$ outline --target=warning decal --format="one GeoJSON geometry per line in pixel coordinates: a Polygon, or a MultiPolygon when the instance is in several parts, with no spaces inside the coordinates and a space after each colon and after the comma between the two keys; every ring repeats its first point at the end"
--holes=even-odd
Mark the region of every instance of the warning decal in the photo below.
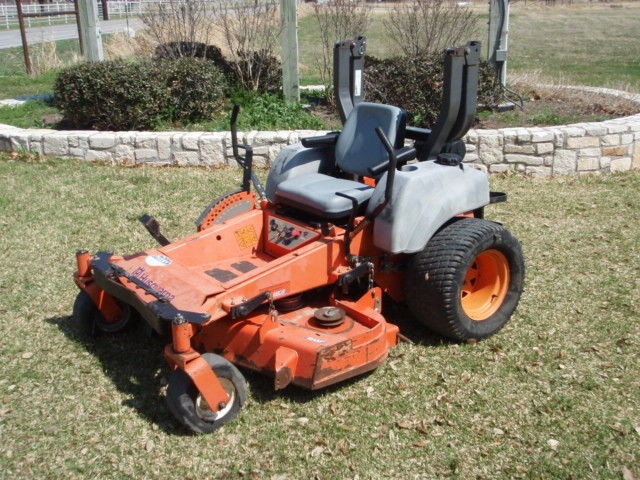
{"type": "Polygon", "coordinates": [[[253,225],[248,225],[235,231],[235,236],[237,244],[241,248],[250,248],[256,246],[258,243],[258,237],[256,233],[255,229],[253,225]]]}

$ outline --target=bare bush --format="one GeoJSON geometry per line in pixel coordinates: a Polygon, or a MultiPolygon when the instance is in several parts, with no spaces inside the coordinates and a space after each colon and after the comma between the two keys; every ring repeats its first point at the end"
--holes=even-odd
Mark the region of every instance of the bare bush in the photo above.
{"type": "Polygon", "coordinates": [[[147,12],[142,15],[143,22],[158,45],[171,45],[170,49],[177,56],[199,56],[199,48],[194,48],[194,44],[214,45],[219,46],[229,61],[229,65],[240,85],[250,90],[266,90],[273,89],[274,70],[278,70],[276,51],[280,30],[278,0],[167,0],[152,4],[147,12]]]}
{"type": "Polygon", "coordinates": [[[436,53],[462,42],[475,38],[478,33],[478,17],[469,7],[460,5],[454,1],[448,0],[410,0],[395,5],[384,22],[390,38],[394,41],[401,52],[406,56],[413,57],[431,53],[436,53]]]}
{"type": "Polygon", "coordinates": [[[322,56],[317,58],[322,80],[325,85],[330,85],[332,81],[333,59],[333,46],[336,41],[352,38],[366,33],[371,11],[370,5],[364,1],[342,0],[331,0],[325,3],[318,2],[313,5],[313,14],[318,23],[319,27],[322,51],[322,56]]]}
{"type": "MultiPolygon", "coordinates": [[[[151,3],[141,17],[142,21],[150,35],[159,45],[174,42],[198,42],[209,43],[215,29],[212,12],[211,3],[205,0],[168,0],[163,2],[151,3]]],[[[184,52],[184,56],[189,56],[189,52],[184,52]]]]}
{"type": "Polygon", "coordinates": [[[140,58],[153,56],[155,50],[157,45],[157,40],[151,37],[148,31],[142,29],[133,36],[128,32],[117,32],[109,36],[104,42],[104,49],[108,58],[112,60],[120,58],[131,58],[135,57],[140,58]]]}
{"type": "Polygon", "coordinates": [[[236,75],[243,86],[251,90],[259,90],[263,88],[262,84],[269,75],[269,70],[274,68],[274,60],[280,32],[279,5],[278,0],[250,0],[246,2],[235,0],[220,0],[212,3],[212,10],[214,14],[214,21],[224,42],[224,46],[228,52],[229,58],[236,75]]]}

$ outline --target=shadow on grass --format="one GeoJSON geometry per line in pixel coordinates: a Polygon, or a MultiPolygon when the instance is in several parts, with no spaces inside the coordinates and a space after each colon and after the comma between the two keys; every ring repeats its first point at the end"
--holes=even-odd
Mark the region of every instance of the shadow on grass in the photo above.
{"type": "Polygon", "coordinates": [[[110,378],[117,389],[129,397],[123,404],[134,409],[140,416],[157,425],[167,433],[174,434],[186,433],[174,419],[165,404],[163,391],[169,372],[162,354],[164,341],[156,337],[147,336],[142,322],[138,322],[132,329],[118,334],[93,337],[89,335],[79,323],[70,317],[54,317],[45,321],[54,325],[72,341],[82,346],[99,360],[103,372],[110,378]]]}
{"type": "MultiPolygon", "coordinates": [[[[118,334],[93,337],[87,334],[81,325],[70,316],[49,318],[45,321],[54,325],[71,340],[81,345],[100,361],[104,373],[111,379],[118,390],[130,397],[123,404],[132,408],[148,421],[156,424],[168,434],[183,435],[189,434],[172,416],[165,404],[164,397],[164,387],[170,372],[164,360],[163,349],[167,340],[147,335],[142,321],[138,322],[132,329],[118,334]]],[[[292,385],[283,390],[274,391],[273,378],[245,369],[241,369],[250,385],[253,400],[260,404],[264,404],[280,398],[299,403],[304,403],[333,392],[359,381],[370,372],[317,391],[311,391],[292,385]]],[[[416,322],[404,306],[386,301],[385,307],[388,320],[399,326],[403,335],[416,344],[432,347],[445,344],[442,338],[431,333],[416,322]]]]}

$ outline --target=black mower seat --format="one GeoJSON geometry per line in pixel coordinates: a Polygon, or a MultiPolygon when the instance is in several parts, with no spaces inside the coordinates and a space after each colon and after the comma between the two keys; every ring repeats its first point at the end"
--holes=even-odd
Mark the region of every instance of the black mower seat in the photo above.
{"type": "MultiPolygon", "coordinates": [[[[342,171],[355,177],[375,176],[370,169],[389,161],[388,154],[375,131],[375,127],[381,127],[389,140],[397,148],[402,148],[404,141],[406,122],[406,113],[399,107],[362,102],[354,108],[347,119],[335,145],[334,152],[336,166],[342,171]]],[[[291,178],[278,184],[275,195],[277,203],[292,207],[323,218],[335,219],[349,216],[354,208],[354,200],[358,207],[365,206],[375,189],[358,181],[317,173],[310,173],[291,178]]]]}

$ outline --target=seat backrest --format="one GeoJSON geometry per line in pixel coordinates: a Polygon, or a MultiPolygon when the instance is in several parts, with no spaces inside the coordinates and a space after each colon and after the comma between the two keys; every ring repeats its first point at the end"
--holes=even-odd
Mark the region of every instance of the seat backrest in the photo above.
{"type": "Polygon", "coordinates": [[[392,145],[396,148],[401,148],[404,142],[406,122],[406,113],[401,108],[389,105],[361,102],[350,113],[339,136],[335,148],[335,158],[337,166],[343,171],[360,176],[370,176],[369,168],[376,166],[388,160],[388,155],[382,143],[375,132],[375,127],[381,127],[392,145]]]}

